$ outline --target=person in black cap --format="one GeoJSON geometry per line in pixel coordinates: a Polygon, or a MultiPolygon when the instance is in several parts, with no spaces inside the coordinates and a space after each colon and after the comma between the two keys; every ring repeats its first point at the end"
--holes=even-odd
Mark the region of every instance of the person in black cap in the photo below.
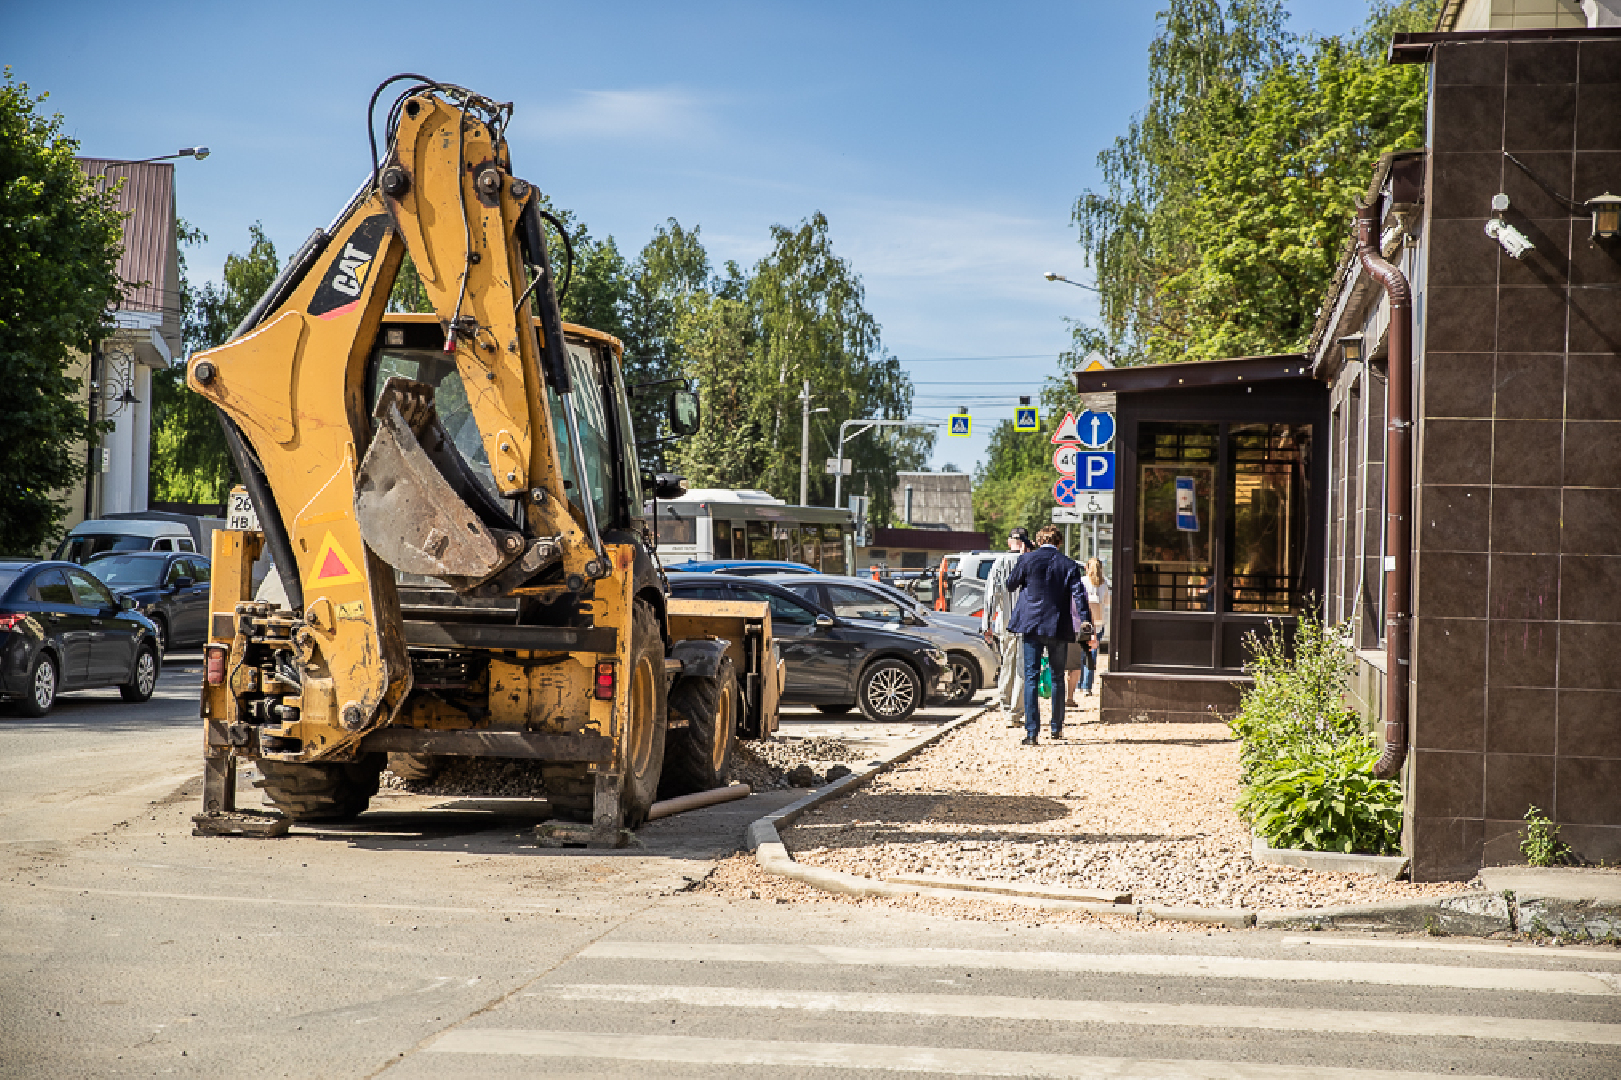
{"type": "Polygon", "coordinates": [[[1023,526],[1017,526],[1010,530],[1007,538],[1008,554],[997,557],[986,583],[986,599],[982,615],[982,633],[987,643],[998,649],[1000,661],[996,700],[999,709],[1011,727],[1021,726],[1023,674],[1022,636],[1009,631],[1007,626],[1018,597],[1017,590],[1009,590],[1007,581],[1020,556],[1033,548],[1029,533],[1023,526]]]}

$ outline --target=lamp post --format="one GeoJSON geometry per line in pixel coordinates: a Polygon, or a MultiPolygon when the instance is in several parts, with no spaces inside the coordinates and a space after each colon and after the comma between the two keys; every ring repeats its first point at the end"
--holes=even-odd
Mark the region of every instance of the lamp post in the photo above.
{"type": "Polygon", "coordinates": [[[1096,286],[1076,282],[1056,272],[1048,271],[1043,275],[1047,280],[1062,282],[1080,288],[1095,292],[1099,291],[1096,286]]]}
{"type": "Polygon", "coordinates": [[[201,160],[207,158],[211,152],[207,146],[196,146],[184,148],[174,154],[151,157],[143,159],[109,161],[105,163],[110,166],[118,166],[149,163],[186,157],[191,157],[197,160],[201,160]]]}
{"type": "Polygon", "coordinates": [[[826,413],[832,411],[825,407],[812,410],[810,406],[811,397],[809,380],[805,379],[800,397],[802,404],[802,437],[799,506],[808,505],[808,469],[809,423],[812,413],[826,413]]]}
{"type": "Polygon", "coordinates": [[[838,507],[842,498],[843,454],[843,446],[848,439],[856,437],[873,427],[884,426],[896,426],[937,427],[939,424],[912,421],[866,418],[848,420],[841,423],[839,440],[836,459],[834,507],[838,507]],[[847,435],[845,430],[852,425],[865,425],[857,431],[847,435]]]}

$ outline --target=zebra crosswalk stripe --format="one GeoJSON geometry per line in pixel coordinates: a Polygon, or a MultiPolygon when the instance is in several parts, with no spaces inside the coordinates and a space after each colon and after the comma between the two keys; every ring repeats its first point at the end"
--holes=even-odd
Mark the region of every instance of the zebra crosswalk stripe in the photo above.
{"type": "Polygon", "coordinates": [[[868,948],[801,945],[757,945],[599,941],[580,951],[578,959],[658,961],[689,963],[749,963],[914,968],[954,968],[1157,976],[1417,986],[1522,993],[1530,992],[1596,996],[1621,995],[1621,974],[1520,968],[1491,968],[1356,961],[1286,960],[1235,956],[1104,954],[915,948],[868,948]]]}
{"type": "Polygon", "coordinates": [[[875,1044],[752,1040],[495,1028],[461,1028],[443,1035],[426,1048],[429,1053],[502,1055],[693,1064],[859,1069],[998,1077],[1152,1077],[1168,1080],[1426,1080],[1444,1076],[1451,1080],[1472,1080],[1455,1073],[1443,1074],[1199,1060],[1160,1060],[1077,1056],[1022,1051],[945,1048],[875,1044]]]}
{"type": "Polygon", "coordinates": [[[734,987],[634,984],[568,984],[548,986],[523,996],[580,1001],[667,1002],[700,1007],[802,1010],[811,1012],[872,1013],[1089,1024],[1114,1024],[1484,1039],[1590,1045],[1621,1045],[1621,1025],[1544,1019],[1526,1020],[1502,1017],[1176,1004],[1167,1004],[976,995],[800,992],[734,987]]]}

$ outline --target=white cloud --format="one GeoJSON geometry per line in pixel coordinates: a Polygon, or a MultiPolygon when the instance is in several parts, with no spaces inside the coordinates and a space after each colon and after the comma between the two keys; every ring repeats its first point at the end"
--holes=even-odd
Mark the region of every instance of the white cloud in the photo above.
{"type": "Polygon", "coordinates": [[[687,139],[706,132],[710,125],[706,101],[699,95],[680,89],[650,90],[583,90],[570,92],[565,103],[515,109],[514,127],[525,136],[534,137],[618,140],[687,139]]]}

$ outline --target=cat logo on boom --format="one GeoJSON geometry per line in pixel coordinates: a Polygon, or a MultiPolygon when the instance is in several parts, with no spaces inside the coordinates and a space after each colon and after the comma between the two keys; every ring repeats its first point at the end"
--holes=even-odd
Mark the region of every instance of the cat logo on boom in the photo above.
{"type": "Polygon", "coordinates": [[[349,313],[357,308],[375,260],[375,256],[388,227],[388,215],[374,215],[359,226],[329,263],[324,277],[309,306],[309,314],[322,319],[334,319],[349,313]]]}

